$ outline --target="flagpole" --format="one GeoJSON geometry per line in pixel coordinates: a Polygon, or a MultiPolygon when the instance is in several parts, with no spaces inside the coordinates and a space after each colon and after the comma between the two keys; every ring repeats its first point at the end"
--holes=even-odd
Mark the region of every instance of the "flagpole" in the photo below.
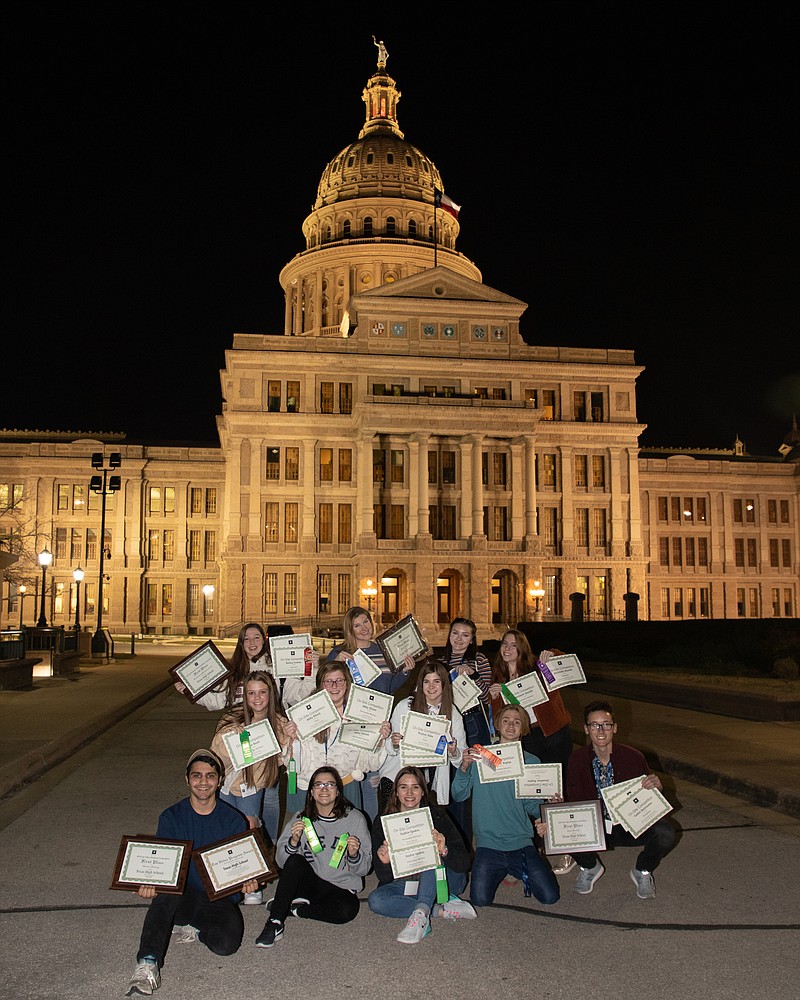
{"type": "Polygon", "coordinates": [[[434,249],[434,268],[437,268],[437,245],[438,241],[437,236],[437,199],[435,194],[434,197],[434,223],[433,227],[434,249]]]}

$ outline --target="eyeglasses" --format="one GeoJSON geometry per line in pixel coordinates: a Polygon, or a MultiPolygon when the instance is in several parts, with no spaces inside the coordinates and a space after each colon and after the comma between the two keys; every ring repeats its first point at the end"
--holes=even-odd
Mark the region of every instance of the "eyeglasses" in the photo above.
{"type": "Polygon", "coordinates": [[[336,679],[326,679],[323,683],[323,687],[336,687],[341,686],[346,684],[346,680],[343,678],[338,678],[336,679]]]}
{"type": "Polygon", "coordinates": [[[609,732],[613,729],[615,724],[612,722],[592,722],[587,724],[587,728],[596,732],[604,731],[609,732]]]}
{"type": "Polygon", "coordinates": [[[313,783],[312,788],[320,790],[328,789],[332,789],[336,788],[336,782],[332,781],[327,782],[317,782],[313,783]]]}

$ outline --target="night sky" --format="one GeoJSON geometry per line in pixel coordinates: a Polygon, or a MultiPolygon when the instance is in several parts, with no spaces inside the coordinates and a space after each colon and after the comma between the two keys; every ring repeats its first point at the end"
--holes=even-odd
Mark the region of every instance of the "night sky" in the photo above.
{"type": "Polygon", "coordinates": [[[408,27],[408,9],[399,24],[342,16],[348,27],[305,23],[270,13],[267,4],[227,4],[212,11],[189,4],[28,4],[5,16],[6,140],[5,236],[12,262],[7,267],[0,427],[125,432],[131,441],[216,442],[216,415],[221,409],[219,373],[234,332],[281,333],[284,318],[279,269],[304,247],[301,229],[326,163],[356,137],[365,117],[360,92],[377,65],[373,33],[388,46],[388,70],[402,91],[397,117],[407,139],[438,164],[448,196],[462,205],[459,249],[478,265],[486,284],[528,302],[522,333],[530,344],[629,348],[646,368],[638,383],[638,416],[647,426],[642,446],[731,448],[737,433],[751,453],[774,455],[800,406],[800,350],[798,346],[798,17],[789,3],[557,3],[532,4],[527,36],[514,18],[519,4],[491,4],[492,18],[471,18],[457,5],[432,6],[457,20],[408,27]]]}

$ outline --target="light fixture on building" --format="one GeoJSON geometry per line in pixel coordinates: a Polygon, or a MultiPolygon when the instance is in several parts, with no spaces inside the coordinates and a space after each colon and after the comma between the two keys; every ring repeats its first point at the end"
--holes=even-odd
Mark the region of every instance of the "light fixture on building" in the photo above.
{"type": "Polygon", "coordinates": [[[208,617],[212,616],[214,611],[213,604],[213,598],[215,591],[215,586],[208,584],[202,587],[205,601],[204,606],[204,617],[208,617]]]}
{"type": "Polygon", "coordinates": [[[367,602],[368,611],[371,613],[373,609],[372,603],[377,595],[377,588],[372,579],[368,579],[365,584],[361,589],[361,595],[367,602]]]}
{"type": "Polygon", "coordinates": [[[534,603],[534,616],[537,621],[541,620],[541,602],[545,595],[545,590],[542,588],[539,580],[534,580],[534,585],[528,590],[529,596],[534,603]]]}
{"type": "Polygon", "coordinates": [[[19,596],[19,606],[20,610],[19,625],[21,631],[23,627],[23,613],[24,601],[26,594],[27,588],[24,584],[20,584],[18,588],[19,596]]]}
{"type": "Polygon", "coordinates": [[[85,574],[83,569],[79,566],[73,572],[73,576],[76,588],[75,601],[76,599],[75,610],[75,630],[77,633],[80,629],[80,585],[84,578],[85,574]]]}
{"type": "Polygon", "coordinates": [[[47,628],[47,623],[45,613],[45,601],[46,577],[47,567],[51,564],[53,556],[49,550],[46,548],[38,554],[38,559],[39,563],[42,568],[42,585],[40,611],[37,627],[42,628],[47,628]]]}
{"type": "Polygon", "coordinates": [[[108,476],[109,472],[121,466],[121,453],[115,452],[109,455],[107,469],[103,452],[92,454],[91,465],[103,475],[93,475],[90,482],[90,490],[101,497],[101,525],[99,554],[99,577],[97,609],[97,627],[92,639],[91,648],[93,654],[98,653],[108,656],[110,651],[102,626],[103,606],[103,591],[106,578],[104,571],[104,559],[108,557],[105,539],[106,507],[107,497],[121,490],[121,479],[119,475],[108,476]]]}

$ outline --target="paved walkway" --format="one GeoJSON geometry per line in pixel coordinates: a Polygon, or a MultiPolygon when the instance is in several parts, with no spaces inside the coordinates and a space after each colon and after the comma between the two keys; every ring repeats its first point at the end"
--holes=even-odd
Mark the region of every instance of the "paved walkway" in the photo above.
{"type": "MultiPolygon", "coordinates": [[[[619,722],[619,739],[640,748],[654,768],[672,777],[685,779],[800,819],[800,723],[750,721],[636,700],[633,688],[624,699],[620,693],[611,698],[619,722]]],[[[37,677],[31,690],[0,692],[0,798],[38,777],[115,724],[172,686],[168,668],[190,652],[192,646],[150,646],[132,658],[118,658],[116,663],[92,666],[85,662],[77,673],[66,677],[37,677]]],[[[577,743],[583,743],[582,707],[595,697],[606,697],[585,686],[561,691],[573,717],[573,734],[577,743]]]]}

